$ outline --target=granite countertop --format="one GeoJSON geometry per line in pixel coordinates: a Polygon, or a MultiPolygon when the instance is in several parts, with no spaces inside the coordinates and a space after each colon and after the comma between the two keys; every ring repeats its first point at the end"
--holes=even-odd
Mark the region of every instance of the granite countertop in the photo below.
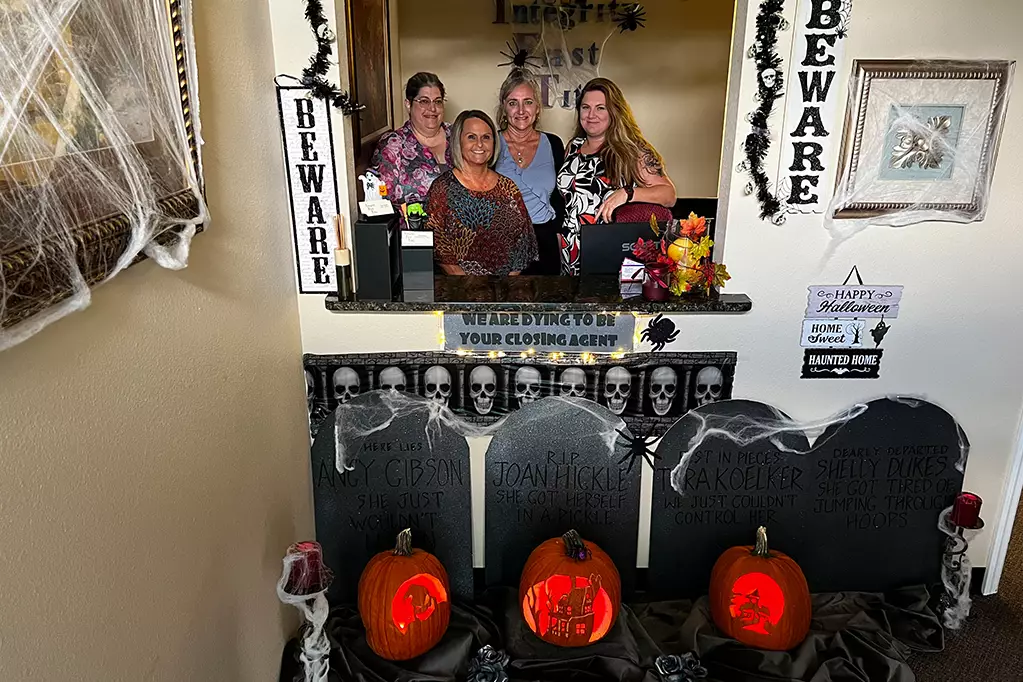
{"type": "Polygon", "coordinates": [[[719,294],[712,297],[692,296],[674,297],[664,302],[648,302],[640,296],[622,299],[617,275],[588,275],[583,277],[541,276],[494,277],[478,276],[437,276],[435,280],[434,301],[362,301],[340,302],[334,294],[326,295],[325,308],[337,312],[370,312],[459,311],[486,310],[513,311],[622,311],[656,313],[743,313],[751,310],[753,301],[745,294],[719,294]]]}

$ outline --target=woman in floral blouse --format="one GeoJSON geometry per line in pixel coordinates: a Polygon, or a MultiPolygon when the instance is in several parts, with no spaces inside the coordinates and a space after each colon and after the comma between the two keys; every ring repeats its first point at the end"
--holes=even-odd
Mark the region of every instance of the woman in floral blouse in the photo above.
{"type": "Polygon", "coordinates": [[[514,181],[492,170],[497,158],[497,129],[491,118],[484,112],[473,110],[460,113],[453,126],[451,136],[455,169],[442,174],[430,187],[428,203],[428,228],[434,232],[435,258],[446,274],[453,275],[517,275],[537,259],[537,239],[522,196],[514,181]]]}
{"type": "Polygon", "coordinates": [[[395,204],[424,202],[433,181],[452,166],[450,143],[450,125],[444,123],[444,109],[445,89],[438,77],[433,73],[421,72],[408,79],[405,90],[405,106],[410,118],[403,126],[382,136],[371,160],[369,169],[386,183],[390,200],[395,204]]]}

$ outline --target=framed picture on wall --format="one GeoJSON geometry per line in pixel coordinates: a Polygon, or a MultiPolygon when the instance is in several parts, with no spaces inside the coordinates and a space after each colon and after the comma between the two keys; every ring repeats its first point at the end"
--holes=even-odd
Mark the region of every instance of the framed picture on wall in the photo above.
{"type": "Polygon", "coordinates": [[[16,112],[4,117],[0,163],[0,329],[11,327],[83,292],[125,266],[143,259],[142,246],[175,243],[185,224],[195,225],[205,216],[201,195],[202,175],[194,115],[190,15],[180,1],[96,0],[84,3],[14,3],[2,11],[4,20],[0,35],[14,57],[0,66],[0,111],[16,112]],[[50,36],[44,29],[53,26],[58,29],[50,36]]]}
{"type": "Polygon", "coordinates": [[[357,150],[356,169],[359,173],[366,167],[377,141],[393,127],[391,78],[390,21],[388,0],[347,0],[349,65],[352,87],[357,99],[365,108],[353,119],[354,137],[358,141],[357,150]]]}
{"type": "Polygon", "coordinates": [[[887,218],[892,222],[905,223],[935,220],[970,222],[984,218],[1014,65],[1011,61],[963,61],[855,60],[833,210],[835,219],[887,218]]]}

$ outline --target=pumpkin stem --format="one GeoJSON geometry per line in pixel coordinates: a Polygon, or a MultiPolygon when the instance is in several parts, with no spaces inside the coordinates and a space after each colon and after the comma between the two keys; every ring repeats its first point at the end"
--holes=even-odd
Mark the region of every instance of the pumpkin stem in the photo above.
{"type": "Polygon", "coordinates": [[[565,555],[578,561],[584,561],[590,557],[590,552],[586,547],[581,537],[576,530],[570,530],[562,536],[565,547],[565,555]]]}
{"type": "Polygon", "coordinates": [[[413,554],[412,548],[411,529],[405,529],[398,534],[395,547],[393,554],[396,556],[409,557],[413,554]]]}
{"type": "Polygon", "coordinates": [[[766,558],[770,556],[767,540],[767,532],[765,526],[760,526],[757,530],[756,543],[751,555],[759,557],[766,558]]]}

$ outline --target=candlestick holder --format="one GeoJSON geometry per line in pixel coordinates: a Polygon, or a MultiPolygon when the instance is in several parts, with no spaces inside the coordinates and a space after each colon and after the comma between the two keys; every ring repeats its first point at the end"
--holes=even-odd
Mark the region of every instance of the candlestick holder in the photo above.
{"type": "Polygon", "coordinates": [[[332,579],[332,573],[322,562],[322,550],[319,543],[309,541],[294,544],[289,547],[283,561],[283,573],[277,584],[277,595],[283,603],[292,605],[301,611],[307,622],[303,625],[300,659],[303,664],[306,682],[328,682],[330,644],[324,629],[329,610],[325,594],[332,579]]]}
{"type": "Polygon", "coordinates": [[[954,506],[946,509],[939,515],[938,529],[947,536],[942,557],[941,575],[945,590],[939,601],[939,607],[944,625],[950,629],[958,629],[969,614],[971,606],[970,589],[972,567],[967,554],[969,543],[968,531],[971,535],[983,529],[984,523],[979,515],[982,499],[971,493],[961,493],[956,499],[954,506]]]}

